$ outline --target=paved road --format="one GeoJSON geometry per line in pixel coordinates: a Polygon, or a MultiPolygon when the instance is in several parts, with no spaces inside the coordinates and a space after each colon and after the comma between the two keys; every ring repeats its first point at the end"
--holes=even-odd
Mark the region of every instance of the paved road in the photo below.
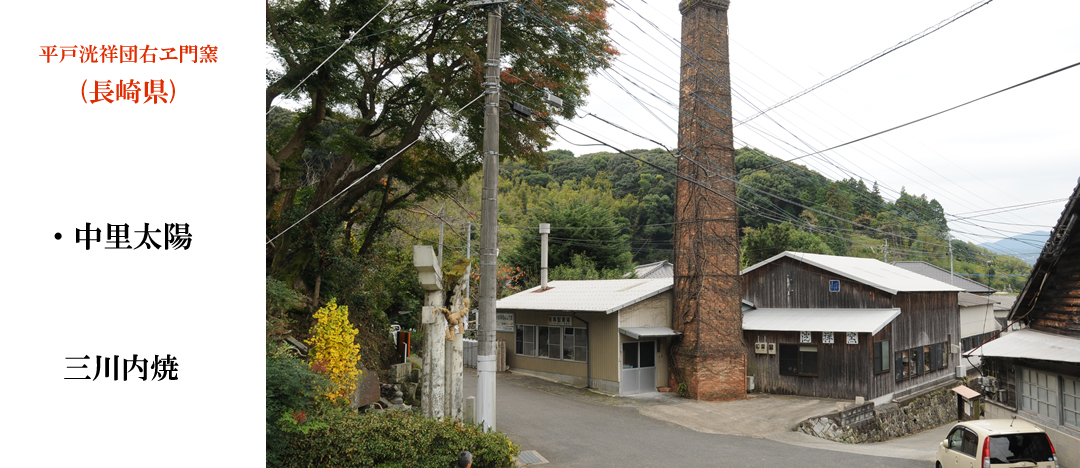
{"type": "MultiPolygon", "coordinates": [[[[661,405],[676,404],[666,395],[642,399],[609,397],[527,376],[499,374],[497,396],[497,429],[505,433],[524,450],[535,450],[551,463],[541,467],[648,467],[652,466],[695,467],[853,466],[864,467],[927,467],[933,464],[927,461],[885,457],[813,448],[814,441],[801,446],[763,438],[700,432],[680,424],[647,416],[641,410],[661,405]]],[[[475,371],[466,369],[465,395],[475,395],[475,371]]]]}

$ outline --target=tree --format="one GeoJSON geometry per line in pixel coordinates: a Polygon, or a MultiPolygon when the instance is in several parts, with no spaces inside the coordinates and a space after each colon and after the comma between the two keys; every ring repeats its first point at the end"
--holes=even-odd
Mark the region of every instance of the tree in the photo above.
{"type": "MultiPolygon", "coordinates": [[[[266,91],[268,122],[266,157],[266,213],[268,237],[274,236],[320,206],[321,210],[267,246],[267,272],[317,300],[319,287],[335,253],[358,238],[352,257],[368,254],[378,237],[389,229],[386,215],[423,199],[446,194],[481,168],[482,106],[468,104],[481,95],[487,35],[483,11],[467,9],[464,0],[396,2],[378,15],[387,2],[355,0],[329,2],[270,0],[266,8],[267,42],[281,70],[267,70],[266,91]],[[303,108],[290,116],[272,113],[273,100],[297,86],[303,108]],[[347,41],[372,16],[367,28],[347,41]]],[[[592,71],[609,66],[616,52],[607,38],[606,4],[598,0],[531,2],[518,5],[503,25],[502,48],[507,66],[501,77],[504,88],[544,116],[557,112],[544,106],[535,85],[553,91],[566,102],[561,114],[569,118],[587,93],[586,79],[592,71]]],[[[507,157],[538,161],[551,138],[544,124],[506,117],[501,120],[501,151],[507,157]]]]}
{"type": "Polygon", "coordinates": [[[743,267],[747,267],[786,251],[832,255],[832,250],[815,234],[800,230],[789,223],[768,224],[763,229],[744,228],[742,241],[741,256],[743,267]]]}

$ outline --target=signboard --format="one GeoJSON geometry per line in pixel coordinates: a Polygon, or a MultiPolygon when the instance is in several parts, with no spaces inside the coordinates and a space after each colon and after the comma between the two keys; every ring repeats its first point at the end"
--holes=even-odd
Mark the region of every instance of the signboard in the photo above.
{"type": "Polygon", "coordinates": [[[497,332],[515,332],[514,313],[496,313],[496,325],[495,327],[497,332]]]}
{"type": "Polygon", "coordinates": [[[822,343],[827,344],[834,344],[834,336],[833,332],[823,332],[822,335],[822,343]]]}
{"type": "Polygon", "coordinates": [[[549,316],[549,325],[554,326],[561,326],[568,327],[572,325],[572,320],[570,316],[549,316]]]}
{"type": "Polygon", "coordinates": [[[830,280],[829,283],[829,291],[832,292],[838,292],[840,287],[840,281],[838,280],[830,280]]]}

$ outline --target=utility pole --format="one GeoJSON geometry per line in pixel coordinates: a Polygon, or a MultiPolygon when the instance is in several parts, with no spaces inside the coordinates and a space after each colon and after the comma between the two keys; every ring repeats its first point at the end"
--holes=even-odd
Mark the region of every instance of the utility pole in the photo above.
{"type": "Polygon", "coordinates": [[[497,184],[499,156],[500,70],[501,15],[502,5],[510,0],[475,0],[467,5],[493,7],[488,9],[488,50],[484,85],[485,92],[483,154],[483,181],[481,215],[480,278],[480,295],[478,317],[478,331],[476,420],[486,430],[496,430],[496,394],[495,317],[497,242],[497,184]]]}
{"type": "Polygon", "coordinates": [[[955,277],[953,265],[953,258],[954,258],[952,245],[951,242],[951,231],[947,235],[948,244],[949,248],[950,268],[950,285],[954,285],[954,279],[955,277]]]}
{"type": "Polygon", "coordinates": [[[885,263],[888,263],[888,238],[885,238],[884,255],[885,263]]]}

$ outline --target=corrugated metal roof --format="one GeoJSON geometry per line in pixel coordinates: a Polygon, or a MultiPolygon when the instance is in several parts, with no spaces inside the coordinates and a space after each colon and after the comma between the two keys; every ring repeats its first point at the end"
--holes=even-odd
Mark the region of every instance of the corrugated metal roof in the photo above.
{"type": "Polygon", "coordinates": [[[939,281],[959,287],[970,293],[994,293],[996,290],[986,285],[959,275],[951,273],[947,270],[924,261],[898,261],[890,263],[900,268],[932,278],[939,281]]]}
{"type": "Polygon", "coordinates": [[[666,327],[628,327],[624,328],[619,328],[619,332],[633,339],[638,339],[642,337],[663,337],[680,335],[681,333],[677,332],[670,328],[666,327]]]}
{"type": "Polygon", "coordinates": [[[786,257],[809,264],[849,279],[895,294],[899,292],[952,291],[962,291],[961,288],[873,259],[804,253],[786,251],[743,270],[740,274],[745,274],[778,259],[786,257]]]}
{"type": "Polygon", "coordinates": [[[1005,334],[964,355],[979,356],[1034,359],[1063,362],[1080,363],[1080,338],[1047,333],[1029,329],[1022,329],[1005,334]]]}
{"type": "Polygon", "coordinates": [[[965,292],[960,292],[958,295],[958,302],[961,307],[983,306],[997,304],[994,300],[986,296],[982,296],[965,292]]]}
{"type": "Polygon", "coordinates": [[[765,308],[743,312],[743,329],[763,331],[804,331],[819,332],[824,331],[869,333],[876,334],[901,313],[900,308],[884,309],[867,309],[765,308]]]}
{"type": "Polygon", "coordinates": [[[673,285],[673,278],[655,279],[605,280],[566,280],[548,282],[549,289],[541,292],[539,286],[496,301],[496,310],[544,310],[598,312],[611,313],[671,289],[673,285]]]}
{"type": "Polygon", "coordinates": [[[656,262],[635,267],[635,275],[640,279],[645,279],[668,278],[673,277],[673,264],[664,260],[665,261],[656,262]]]}

